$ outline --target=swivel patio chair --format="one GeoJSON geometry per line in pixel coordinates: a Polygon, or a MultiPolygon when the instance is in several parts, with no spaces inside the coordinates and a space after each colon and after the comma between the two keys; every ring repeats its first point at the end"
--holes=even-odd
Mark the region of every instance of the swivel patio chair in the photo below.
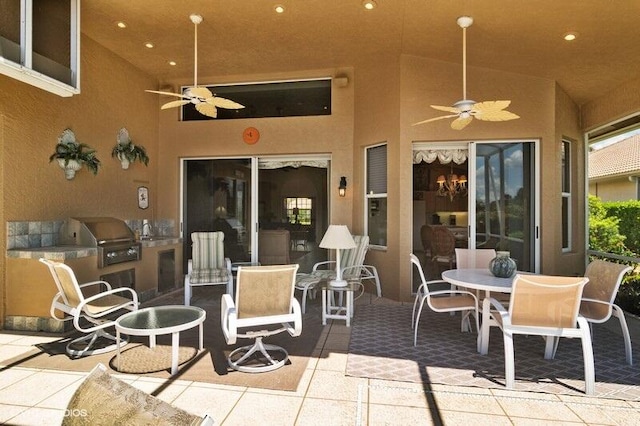
{"type": "Polygon", "coordinates": [[[491,310],[491,316],[503,332],[505,364],[505,380],[507,388],[513,389],[515,384],[514,348],[513,334],[541,335],[546,338],[545,359],[552,359],[560,337],[581,338],[585,373],[585,393],[591,396],[594,392],[595,382],[595,374],[592,344],[589,326],[586,319],[578,314],[583,290],[589,279],[584,277],[573,277],[530,275],[518,275],[514,279],[508,311],[497,299],[490,298],[484,299],[485,311],[490,303],[495,310],[491,310]]]}
{"type": "Polygon", "coordinates": [[[584,290],[580,307],[580,314],[588,321],[590,326],[594,323],[603,323],[609,320],[612,315],[618,318],[624,339],[626,362],[632,366],[632,349],[630,336],[624,313],[621,308],[614,303],[619,287],[625,274],[633,269],[629,266],[610,262],[602,260],[595,260],[586,267],[585,276],[589,278],[589,283],[584,290]]]}
{"type": "Polygon", "coordinates": [[[126,287],[112,288],[108,282],[100,280],[79,284],[72,269],[66,264],[42,258],[38,260],[48,267],[58,290],[52,301],[50,313],[53,318],[59,321],[72,321],[75,329],[84,334],[68,343],[66,347],[66,353],[73,358],[105,353],[126,345],[128,341],[123,339],[119,342],[112,334],[106,332],[105,329],[114,326],[117,312],[123,310],[133,311],[138,309],[138,295],[133,289],[126,287]],[[110,340],[114,343],[100,348],[98,344],[100,338],[110,340]],[[60,311],[69,316],[59,317],[56,311],[60,311]],[[84,290],[93,296],[85,297],[84,290]]]}
{"type": "Polygon", "coordinates": [[[237,274],[237,285],[235,301],[229,293],[222,296],[221,325],[226,344],[235,344],[238,338],[256,339],[252,346],[239,347],[228,355],[228,365],[237,371],[254,373],[270,371],[280,368],[287,362],[288,354],[284,348],[263,343],[263,338],[287,331],[294,338],[302,333],[302,315],[300,305],[294,296],[294,285],[298,265],[262,266],[239,266],[237,274]]]}
{"type": "Polygon", "coordinates": [[[419,321],[425,301],[426,301],[430,309],[436,312],[462,312],[461,329],[462,332],[471,331],[469,316],[473,314],[475,321],[476,331],[480,332],[478,312],[478,301],[476,296],[471,292],[459,290],[440,290],[434,291],[429,287],[439,284],[448,284],[444,281],[440,280],[427,281],[418,257],[411,253],[410,258],[411,262],[416,268],[420,276],[421,284],[418,288],[414,302],[412,314],[412,328],[414,331],[414,346],[417,346],[417,337],[419,321]]]}
{"type": "Polygon", "coordinates": [[[224,233],[220,231],[214,232],[194,232],[191,234],[192,244],[192,258],[188,262],[188,271],[185,276],[184,285],[184,291],[185,305],[189,306],[191,301],[192,291],[192,287],[214,285],[226,285],[226,294],[233,294],[233,278],[230,259],[224,257],[224,233]]]}

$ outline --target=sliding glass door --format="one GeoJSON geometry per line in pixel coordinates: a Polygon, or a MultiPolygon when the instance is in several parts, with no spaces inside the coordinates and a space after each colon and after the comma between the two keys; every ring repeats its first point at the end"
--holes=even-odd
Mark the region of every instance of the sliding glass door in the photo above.
{"type": "Polygon", "coordinates": [[[289,257],[292,263],[301,263],[301,271],[305,271],[317,261],[327,259],[324,250],[318,250],[317,245],[328,225],[328,196],[329,156],[293,156],[285,157],[217,158],[183,159],[183,191],[182,216],[184,269],[191,256],[191,233],[198,231],[206,232],[221,231],[225,234],[224,244],[225,254],[233,263],[244,262],[259,262],[259,229],[275,229],[289,231],[291,243],[289,257]]]}
{"type": "Polygon", "coordinates": [[[470,157],[474,159],[470,164],[470,184],[469,205],[476,207],[470,210],[470,245],[479,248],[491,248],[510,252],[510,256],[516,260],[519,270],[535,272],[539,271],[539,207],[537,182],[539,182],[538,153],[536,141],[500,141],[478,142],[470,144],[470,157]]]}

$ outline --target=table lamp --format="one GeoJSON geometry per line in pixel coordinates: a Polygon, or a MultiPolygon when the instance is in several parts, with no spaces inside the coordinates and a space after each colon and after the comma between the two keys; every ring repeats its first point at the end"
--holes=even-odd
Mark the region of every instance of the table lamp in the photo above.
{"type": "Polygon", "coordinates": [[[347,285],[347,281],[342,278],[342,275],[340,259],[340,249],[349,249],[357,247],[351,234],[346,225],[330,225],[327,230],[320,243],[319,247],[329,249],[336,249],[336,279],[330,281],[329,285],[336,287],[343,287],[347,285]]]}

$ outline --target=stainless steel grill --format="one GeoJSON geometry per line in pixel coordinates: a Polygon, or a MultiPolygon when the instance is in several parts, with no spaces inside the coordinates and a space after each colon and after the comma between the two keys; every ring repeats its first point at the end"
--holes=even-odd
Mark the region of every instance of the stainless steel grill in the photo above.
{"type": "Polygon", "coordinates": [[[93,218],[69,218],[61,228],[59,237],[61,245],[72,245],[98,247],[98,269],[111,265],[126,262],[141,260],[141,243],[135,241],[135,235],[123,220],[109,217],[95,217],[93,218]]]}

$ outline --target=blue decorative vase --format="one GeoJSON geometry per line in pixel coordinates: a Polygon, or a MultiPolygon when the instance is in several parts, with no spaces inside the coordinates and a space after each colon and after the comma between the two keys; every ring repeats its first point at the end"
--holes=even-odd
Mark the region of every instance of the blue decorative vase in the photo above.
{"type": "Polygon", "coordinates": [[[510,252],[506,251],[498,251],[497,256],[490,261],[489,265],[489,269],[494,276],[504,278],[508,278],[512,276],[515,272],[517,267],[516,263],[514,259],[510,258],[510,252]]]}

